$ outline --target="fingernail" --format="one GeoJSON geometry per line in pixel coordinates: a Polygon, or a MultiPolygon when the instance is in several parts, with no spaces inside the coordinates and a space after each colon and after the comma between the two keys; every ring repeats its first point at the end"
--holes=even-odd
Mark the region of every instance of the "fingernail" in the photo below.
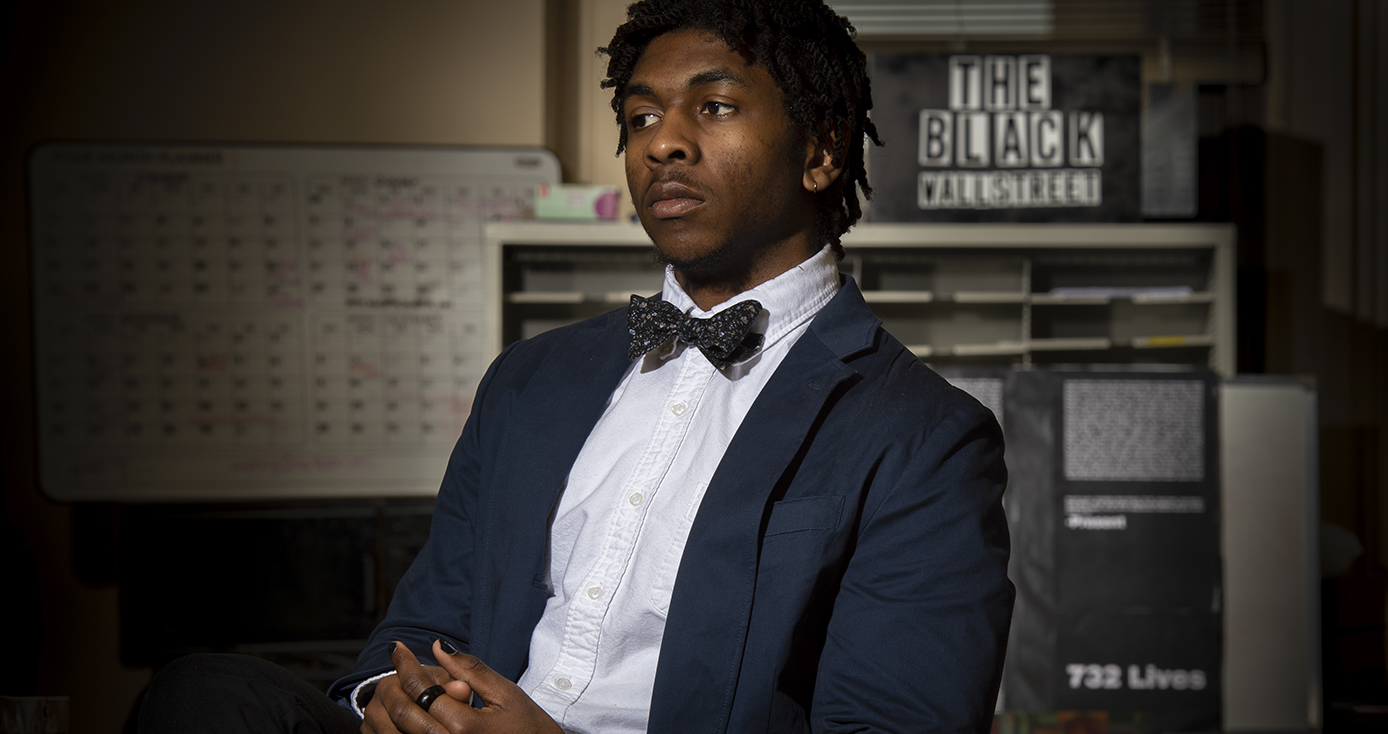
{"type": "Polygon", "coordinates": [[[388,651],[388,655],[393,656],[398,646],[399,642],[391,642],[388,651]]]}
{"type": "Polygon", "coordinates": [[[441,648],[444,652],[450,655],[454,655],[458,654],[458,650],[448,641],[441,638],[438,641],[441,648]]]}

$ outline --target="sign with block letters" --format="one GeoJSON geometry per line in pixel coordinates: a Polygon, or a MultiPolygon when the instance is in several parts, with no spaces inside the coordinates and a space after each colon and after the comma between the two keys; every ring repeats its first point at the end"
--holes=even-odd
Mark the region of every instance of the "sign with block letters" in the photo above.
{"type": "Polygon", "coordinates": [[[872,150],[869,175],[877,194],[870,207],[870,219],[881,221],[1131,221],[1140,214],[1140,70],[1137,56],[1069,56],[1025,54],[879,54],[873,57],[874,120],[887,146],[872,150]]]}

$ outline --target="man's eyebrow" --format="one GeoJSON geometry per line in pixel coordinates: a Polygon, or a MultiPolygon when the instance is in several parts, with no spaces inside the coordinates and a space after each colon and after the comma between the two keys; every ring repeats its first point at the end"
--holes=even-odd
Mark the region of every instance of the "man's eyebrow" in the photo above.
{"type": "Polygon", "coordinates": [[[726,82],[744,88],[748,86],[744,79],[730,69],[720,67],[701,72],[690,78],[687,87],[691,89],[705,84],[726,82]]]}
{"type": "Polygon", "coordinates": [[[627,98],[640,96],[649,97],[654,97],[655,93],[653,89],[647,85],[638,83],[629,85],[624,91],[622,96],[624,103],[627,98]]]}
{"type": "MultiPolygon", "coordinates": [[[[705,84],[718,83],[729,83],[742,88],[748,88],[747,84],[743,78],[730,69],[720,67],[700,72],[689,78],[685,88],[692,89],[705,84]]],[[[657,96],[653,88],[640,82],[628,85],[622,95],[622,104],[632,97],[653,97],[657,96]]]]}

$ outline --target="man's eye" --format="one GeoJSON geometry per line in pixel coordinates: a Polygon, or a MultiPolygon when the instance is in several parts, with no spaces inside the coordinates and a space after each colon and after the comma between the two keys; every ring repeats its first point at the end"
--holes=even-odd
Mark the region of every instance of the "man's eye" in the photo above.
{"type": "Polygon", "coordinates": [[[640,113],[632,116],[629,121],[629,127],[634,130],[639,130],[648,126],[656,121],[656,116],[652,113],[640,113]]]}
{"type": "Polygon", "coordinates": [[[730,105],[719,102],[707,102],[703,108],[705,112],[721,117],[729,114],[735,111],[735,108],[730,105]]]}

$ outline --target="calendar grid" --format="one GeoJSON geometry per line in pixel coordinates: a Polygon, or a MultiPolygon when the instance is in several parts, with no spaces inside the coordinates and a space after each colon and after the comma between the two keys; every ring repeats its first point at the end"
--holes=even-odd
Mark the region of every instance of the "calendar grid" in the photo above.
{"type": "MultiPolygon", "coordinates": [[[[394,455],[446,456],[466,420],[473,392],[489,358],[482,330],[487,310],[482,223],[525,218],[533,211],[533,187],[547,176],[532,172],[497,181],[467,170],[467,156],[454,152],[456,171],[430,171],[433,160],[402,167],[383,152],[341,151],[334,157],[296,155],[295,149],[219,151],[222,165],[169,165],[163,148],[104,158],[81,146],[58,146],[32,168],[33,240],[40,404],[40,442],[47,484],[63,486],[59,495],[122,491],[111,486],[197,481],[157,467],[159,456],[206,457],[208,467],[300,467],[305,479],[399,471],[394,455]],[[309,458],[285,461],[284,451],[309,458]]],[[[252,493],[274,492],[273,482],[249,469],[245,483],[252,493]]],[[[442,465],[427,469],[436,480],[442,465]]]]}

